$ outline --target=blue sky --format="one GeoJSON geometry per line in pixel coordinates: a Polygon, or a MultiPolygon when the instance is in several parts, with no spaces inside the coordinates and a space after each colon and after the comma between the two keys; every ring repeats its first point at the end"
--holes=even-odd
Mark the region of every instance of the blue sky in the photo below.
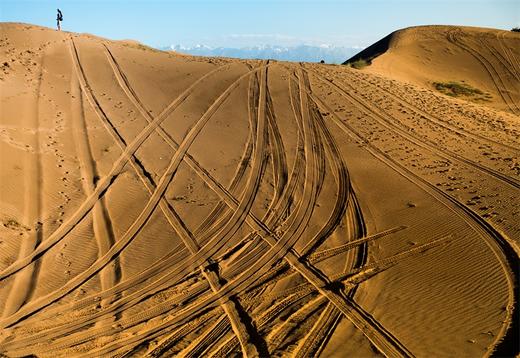
{"type": "Polygon", "coordinates": [[[343,46],[367,46],[397,29],[414,25],[433,24],[454,24],[509,29],[520,24],[520,0],[346,0],[342,1],[318,0],[228,0],[224,1],[180,0],[175,1],[157,0],[92,0],[88,1],[66,0],[0,0],[0,21],[23,22],[54,27],[56,7],[62,9],[64,16],[63,29],[76,32],[86,32],[114,39],[134,39],[152,46],[164,46],[172,44],[194,45],[199,43],[215,46],[239,47],[263,44],[291,45],[306,44],[331,44],[343,46]]]}

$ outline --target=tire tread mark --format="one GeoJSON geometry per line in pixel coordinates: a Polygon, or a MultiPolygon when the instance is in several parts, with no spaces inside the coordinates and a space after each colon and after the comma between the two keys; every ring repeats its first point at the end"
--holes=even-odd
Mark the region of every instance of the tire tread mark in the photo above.
{"type": "Polygon", "coordinates": [[[390,96],[394,100],[411,110],[423,116],[428,119],[432,122],[452,132],[457,133],[462,136],[470,137],[491,143],[509,150],[515,151],[516,153],[520,152],[519,148],[500,142],[479,134],[470,132],[464,129],[459,128],[444,121],[438,117],[431,113],[425,111],[413,104],[403,98],[399,97],[391,92],[387,89],[383,87],[378,87],[369,83],[366,79],[359,77],[358,79],[362,81],[371,86],[374,90],[379,91],[383,91],[386,95],[390,96]]]}
{"type": "MultiPolygon", "coordinates": [[[[450,159],[470,166],[490,176],[515,188],[520,188],[520,181],[516,179],[503,174],[473,161],[445,148],[439,149],[431,143],[426,142],[407,132],[400,128],[385,117],[380,111],[388,115],[383,109],[376,108],[358,95],[348,92],[335,83],[328,80],[315,71],[306,69],[311,72],[318,78],[336,89],[339,94],[381,124],[411,142],[420,147],[435,153],[437,155],[446,159],[450,159]]],[[[349,87],[351,85],[345,84],[349,87]]]]}
{"type": "MultiPolygon", "coordinates": [[[[511,317],[514,317],[516,308],[514,303],[516,295],[514,288],[517,285],[518,279],[515,275],[515,263],[520,253],[520,248],[513,242],[504,237],[499,233],[489,224],[470,209],[459,202],[454,198],[440,190],[424,179],[417,175],[370,143],[350,125],[341,120],[338,114],[331,109],[326,103],[311,95],[315,102],[325,110],[332,114],[335,119],[334,123],[349,136],[365,145],[366,150],[399,174],[413,183],[433,197],[468,224],[483,240],[494,254],[501,265],[508,282],[510,296],[509,301],[508,319],[502,327],[494,342],[490,347],[487,353],[491,354],[496,346],[505,335],[511,322],[511,317]],[[506,258],[505,263],[499,252],[503,253],[506,258]]],[[[327,83],[327,79],[321,79],[322,82],[327,83]]]]}
{"type": "MultiPolygon", "coordinates": [[[[96,299],[102,295],[98,294],[94,296],[83,300],[79,303],[86,304],[89,300],[94,303],[98,300],[96,299]],[[91,299],[94,298],[94,300],[91,299]]],[[[115,307],[123,307],[120,305],[126,305],[129,303],[127,302],[136,302],[136,298],[131,301],[130,301],[130,297],[125,297],[125,301],[120,303],[121,304],[115,307]]],[[[170,279],[171,281],[172,277],[170,276],[164,276],[162,282],[166,282],[166,279],[170,279]]],[[[73,322],[73,327],[77,327],[79,322],[76,320],[77,321],[73,322]]],[[[125,282],[125,287],[129,287],[129,286],[132,282],[125,282]]],[[[112,293],[114,293],[110,291],[109,291],[104,295],[106,296],[112,293]]],[[[156,287],[155,292],[156,292],[161,289],[163,289],[164,288],[160,287],[157,289],[156,287]]],[[[102,312],[96,312],[96,316],[100,316],[98,315],[102,312]]],[[[162,263],[161,266],[164,267],[164,263],[162,263]]],[[[135,293],[130,296],[136,296],[135,293]]],[[[153,271],[157,273],[157,270],[153,271]]],[[[147,278],[150,275],[146,275],[147,278]]],[[[212,182],[215,183],[215,181],[212,182]]],[[[150,294],[150,292],[147,293],[150,294]]]]}
{"type": "Polygon", "coordinates": [[[301,340],[293,354],[294,358],[313,357],[317,357],[323,348],[325,343],[339,322],[342,314],[332,305],[328,304],[325,308],[320,316],[307,335],[301,340]]]}
{"type": "Polygon", "coordinates": [[[291,315],[281,324],[273,329],[268,335],[266,340],[267,340],[269,351],[272,355],[278,347],[279,348],[283,342],[285,340],[292,330],[299,326],[307,317],[327,303],[327,297],[320,295],[304,305],[291,315]]]}
{"type": "MultiPolygon", "coordinates": [[[[235,303],[227,299],[222,299],[221,302],[222,307],[228,317],[234,332],[239,337],[243,350],[250,356],[256,354],[256,348],[249,343],[250,339],[246,330],[240,320],[239,315],[235,307],[235,303]]],[[[105,53],[120,85],[128,97],[141,113],[144,118],[150,123],[152,119],[151,116],[130,86],[126,77],[115,60],[115,59],[108,48],[105,44],[105,53]]],[[[168,218],[172,217],[176,220],[171,224],[177,232],[188,249],[191,255],[195,255],[200,249],[195,239],[177,215],[171,212],[173,210],[163,197],[163,200],[165,208],[164,212],[168,218]]],[[[212,290],[216,293],[220,288],[218,275],[215,271],[205,268],[211,264],[207,261],[200,266],[202,274],[209,283],[212,290]]],[[[172,147],[177,147],[171,139],[160,126],[155,129],[161,137],[172,147]]]]}
{"type": "MultiPolygon", "coordinates": [[[[168,117],[193,91],[196,86],[221,68],[218,68],[206,74],[197,80],[171,103],[155,118],[153,122],[144,129],[141,132],[127,147],[120,157],[114,162],[113,166],[107,175],[99,181],[93,194],[87,197],[86,199],[72,215],[69,219],[65,222],[28,256],[18,260],[0,272],[0,281],[32,263],[35,259],[43,254],[56,244],[67,234],[72,230],[79,221],[83,219],[100,197],[117,177],[125,164],[129,160],[129,156],[133,154],[158,125],[168,117]]],[[[70,37],[69,46],[73,60],[77,58],[78,54],[74,43],[72,37],[70,37]]]]}
{"type": "Polygon", "coordinates": [[[520,81],[520,75],[516,72],[515,63],[511,62],[505,49],[500,40],[498,33],[497,32],[496,37],[497,41],[500,46],[503,53],[499,50],[494,47],[489,45],[488,41],[482,38],[477,38],[476,40],[489,51],[494,58],[496,58],[507,72],[518,81],[520,81]]]}
{"type": "MultiPolygon", "coordinates": [[[[292,291],[288,291],[287,297],[284,298],[270,307],[257,318],[254,321],[257,328],[260,332],[265,332],[269,323],[275,319],[281,313],[285,310],[313,293],[314,289],[308,285],[304,285],[303,287],[298,286],[298,290],[292,291]]],[[[228,357],[238,344],[238,341],[236,337],[232,337],[219,347],[216,351],[212,353],[211,357],[228,357]]]]}
{"type": "MultiPolygon", "coordinates": [[[[34,153],[26,151],[23,162],[24,170],[23,184],[24,188],[23,203],[24,207],[23,212],[24,220],[27,226],[34,228],[24,236],[19,249],[18,260],[25,258],[35,251],[42,241],[41,209],[42,205],[42,194],[39,188],[43,180],[40,150],[39,128],[39,114],[40,108],[39,103],[43,73],[45,54],[41,56],[41,63],[38,68],[38,74],[36,87],[34,95],[36,100],[32,109],[28,115],[24,119],[24,123],[27,127],[35,129],[34,135],[30,136],[29,145],[33,147],[34,153]]],[[[3,318],[15,313],[29,300],[36,285],[40,262],[35,262],[21,271],[16,276],[8,294],[0,318],[3,318]]]]}
{"type": "MultiPolygon", "coordinates": [[[[144,221],[149,215],[166,189],[178,166],[184,154],[197,135],[223,101],[228,97],[232,90],[236,88],[242,79],[250,75],[250,71],[242,76],[226,89],[210,107],[197,123],[191,129],[183,140],[160,181],[152,197],[141,214],[136,221],[127,231],[123,237],[118,241],[114,247],[118,246],[120,252],[123,247],[122,243],[136,233],[136,228],[141,227],[144,221]]],[[[254,190],[258,185],[265,162],[262,158],[264,151],[259,148],[254,163],[254,178],[250,178],[250,183],[247,195],[244,195],[246,199],[242,201],[233,216],[233,220],[230,220],[222,230],[227,233],[218,238],[220,245],[225,242],[226,237],[241,220],[241,217],[247,214],[252,201],[254,190]]],[[[62,347],[68,344],[72,344],[79,340],[84,341],[94,333],[88,331],[86,335],[74,335],[66,338],[60,341],[59,346],[62,347]]],[[[254,353],[254,347],[248,341],[247,337],[243,337],[246,332],[237,322],[234,331],[241,330],[244,344],[244,351],[254,353]]],[[[265,139],[265,131],[258,129],[259,136],[265,139]]],[[[193,257],[197,255],[203,255],[199,249],[194,248],[196,253],[193,257]]],[[[213,251],[218,250],[218,245],[210,245],[213,251]]],[[[266,66],[261,66],[252,72],[263,69],[266,72],[266,66]]],[[[106,255],[105,261],[110,259],[110,255],[106,255]]],[[[259,120],[264,115],[259,112],[259,120]]],[[[101,354],[97,351],[93,351],[92,354],[101,354]]],[[[108,351],[109,347],[105,347],[102,350],[108,351]]],[[[113,256],[119,251],[114,250],[113,256]]],[[[198,261],[193,260],[192,265],[198,261]]],[[[93,270],[94,265],[88,270],[93,270]]],[[[227,314],[233,311],[227,310],[227,314]]],[[[223,299],[221,294],[219,300],[223,299]]],[[[115,343],[112,345],[116,346],[119,344],[115,343]]]]}
{"type": "Polygon", "coordinates": [[[187,358],[201,357],[205,355],[208,349],[224,335],[228,332],[229,328],[229,322],[226,315],[221,315],[219,319],[213,324],[207,328],[205,332],[194,340],[185,348],[176,355],[187,358]]]}
{"type": "MultiPolygon", "coordinates": [[[[256,277],[263,275],[268,269],[267,263],[282,259],[293,243],[299,236],[305,226],[301,221],[306,222],[312,212],[311,209],[314,195],[304,195],[305,201],[289,219],[291,222],[291,228],[284,234],[283,239],[276,241],[274,246],[261,258],[257,260],[246,270],[242,272],[232,281],[223,286],[219,292],[196,302],[182,310],[173,318],[162,323],[144,332],[138,337],[132,337],[119,341],[117,345],[125,344],[131,341],[142,341],[147,339],[147,336],[155,334],[156,332],[165,328],[175,326],[184,322],[193,314],[198,311],[203,307],[208,307],[213,306],[218,299],[229,292],[245,286],[254,281],[256,277]]],[[[305,181],[304,192],[311,194],[317,190],[317,186],[305,181]]],[[[100,354],[111,351],[113,344],[109,344],[101,351],[94,352],[100,354]]],[[[307,143],[305,149],[307,157],[312,151],[307,143]]],[[[156,310],[163,309],[161,308],[169,303],[167,301],[154,308],[156,310]]],[[[307,171],[313,173],[312,177],[316,178],[315,170],[311,168],[307,167],[307,171]]],[[[313,141],[307,130],[306,141],[308,143],[313,141]]],[[[146,316],[142,313],[141,317],[146,316]]]]}
{"type": "MultiPolygon", "coordinates": [[[[87,197],[92,194],[95,188],[97,173],[96,163],[92,155],[91,147],[88,135],[83,104],[83,93],[88,97],[90,96],[85,92],[85,79],[79,80],[77,74],[73,72],[71,83],[72,112],[71,117],[71,126],[82,178],[82,183],[83,191],[87,197]]],[[[110,217],[104,200],[101,197],[94,205],[92,209],[92,225],[98,248],[98,256],[104,255],[110,248],[113,244],[114,240],[113,229],[110,217]]],[[[113,266],[108,266],[99,272],[101,287],[102,291],[108,289],[116,284],[119,280],[120,264],[119,259],[116,259],[113,266]]],[[[92,107],[104,125],[104,118],[101,117],[95,107],[92,107]]],[[[100,303],[104,306],[110,303],[110,299],[105,299],[100,303]]],[[[89,97],[88,102],[93,105],[93,101],[89,97]]]]}
{"type": "Polygon", "coordinates": [[[379,239],[398,232],[403,230],[407,228],[407,226],[399,226],[378,233],[355,240],[346,243],[340,246],[320,251],[310,254],[307,258],[308,262],[313,264],[319,262],[347,251],[361,244],[367,243],[371,241],[379,239]]]}
{"type": "Polygon", "coordinates": [[[513,114],[517,114],[520,110],[513,100],[510,96],[509,92],[505,90],[506,88],[499,73],[496,70],[489,62],[486,58],[481,55],[476,51],[466,44],[464,44],[458,39],[454,31],[452,31],[447,34],[447,38],[450,42],[467,52],[477,60],[484,68],[488,74],[491,78],[497,90],[504,102],[509,108],[513,114]],[[496,79],[497,77],[502,86],[502,88],[496,79]],[[496,76],[491,73],[495,72],[496,76]]]}
{"type": "MultiPolygon", "coordinates": [[[[359,329],[387,356],[412,356],[412,354],[393,336],[369,315],[344,297],[327,288],[327,282],[325,281],[299,261],[298,257],[291,251],[289,250],[284,257],[295,270],[297,271],[346,316],[359,329]]],[[[310,149],[314,147],[314,142],[316,138],[312,138],[313,128],[312,121],[310,119],[309,107],[307,103],[307,93],[304,88],[304,82],[303,69],[300,68],[299,82],[300,94],[300,103],[304,125],[304,132],[306,144],[306,156],[313,159],[307,161],[307,170],[312,172],[316,182],[317,176],[315,170],[317,162],[316,153],[309,153],[310,149]]],[[[275,247],[276,242],[272,242],[273,238],[268,238],[272,247],[275,247]]],[[[313,191],[317,190],[316,186],[307,189],[313,191]]],[[[305,188],[304,190],[304,197],[310,197],[312,194],[305,195],[305,188]]]]}
{"type": "Polygon", "coordinates": [[[190,333],[198,327],[204,324],[214,316],[210,314],[206,314],[200,321],[188,323],[182,327],[173,331],[165,337],[161,339],[155,347],[148,349],[145,355],[147,357],[154,358],[158,358],[165,355],[173,346],[176,343],[183,337],[190,333]]]}
{"type": "MultiPolygon", "coordinates": [[[[236,88],[242,79],[249,75],[249,71],[237,79],[213,102],[204,114],[189,131],[180,145],[179,148],[172,158],[168,167],[159,182],[154,193],[150,198],[138,217],[127,230],[123,236],[113,245],[109,251],[86,270],[72,279],[59,290],[42,297],[32,303],[31,309],[31,313],[53,302],[62,297],[83,283],[117,256],[131,241],[144,225],[156,207],[167,188],[187,150],[198,134],[214,113],[227,98],[231,92],[236,88]]],[[[1,323],[7,326],[11,325],[26,315],[19,315],[1,323]]],[[[154,124],[147,127],[149,133],[160,123],[157,120],[154,124]]],[[[141,133],[140,138],[146,132],[146,130],[141,133]]]]}

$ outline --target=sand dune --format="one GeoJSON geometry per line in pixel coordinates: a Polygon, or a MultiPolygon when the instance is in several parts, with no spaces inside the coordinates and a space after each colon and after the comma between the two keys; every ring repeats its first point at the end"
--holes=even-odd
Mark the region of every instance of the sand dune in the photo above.
{"type": "Polygon", "coordinates": [[[419,26],[396,31],[355,56],[349,62],[365,59],[372,63],[367,70],[384,76],[419,85],[430,89],[435,87],[434,83],[445,83],[454,82],[467,85],[483,93],[470,96],[460,96],[459,98],[473,101],[483,105],[520,115],[520,34],[516,32],[500,30],[469,27],[441,26],[419,26]]]}
{"type": "Polygon", "coordinates": [[[255,356],[464,356],[509,355],[518,353],[517,275],[520,234],[520,118],[518,110],[518,36],[490,30],[436,27],[425,50],[421,29],[405,30],[392,38],[390,49],[362,71],[345,66],[192,57],[157,51],[132,41],[111,41],[90,35],[59,32],[31,25],[2,23],[0,27],[0,96],[0,353],[9,357],[36,356],[255,356]],[[462,80],[493,95],[489,102],[449,97],[428,83],[462,80]],[[431,44],[448,49],[453,59],[425,55],[431,44]],[[488,79],[476,63],[493,70],[488,79]]]}

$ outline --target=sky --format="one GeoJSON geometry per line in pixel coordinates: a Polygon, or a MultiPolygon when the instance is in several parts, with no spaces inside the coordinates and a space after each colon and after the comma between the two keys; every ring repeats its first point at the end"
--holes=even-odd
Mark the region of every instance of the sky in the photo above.
{"type": "Polygon", "coordinates": [[[159,47],[177,44],[188,46],[203,44],[211,46],[241,47],[268,44],[272,45],[291,46],[302,44],[316,45],[325,44],[350,47],[365,47],[378,40],[395,30],[409,26],[435,24],[461,25],[509,29],[520,25],[520,0],[320,0],[212,0],[148,0],[84,0],[0,0],[0,22],[23,22],[55,28],[56,8],[61,8],[64,18],[62,28],[68,31],[89,33],[112,39],[133,39],[154,47],[159,47]]]}

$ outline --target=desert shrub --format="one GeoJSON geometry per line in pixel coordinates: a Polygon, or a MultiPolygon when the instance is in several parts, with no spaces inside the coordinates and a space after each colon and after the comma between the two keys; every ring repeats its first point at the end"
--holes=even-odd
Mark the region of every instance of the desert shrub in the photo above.
{"type": "Polygon", "coordinates": [[[485,93],[479,89],[473,87],[465,83],[451,81],[449,82],[434,82],[433,85],[435,89],[444,94],[449,96],[456,97],[460,97],[462,96],[475,101],[488,101],[492,98],[489,93],[485,93]]]}
{"type": "Polygon", "coordinates": [[[357,69],[361,69],[369,65],[369,63],[364,59],[361,59],[348,63],[350,66],[351,67],[357,69]]]}
{"type": "Polygon", "coordinates": [[[520,27],[515,27],[511,29],[511,31],[516,32],[520,32],[520,27]]]}
{"type": "Polygon", "coordinates": [[[472,87],[468,85],[463,83],[453,82],[434,82],[434,87],[439,91],[451,96],[467,96],[480,95],[485,94],[480,90],[472,87]]]}

